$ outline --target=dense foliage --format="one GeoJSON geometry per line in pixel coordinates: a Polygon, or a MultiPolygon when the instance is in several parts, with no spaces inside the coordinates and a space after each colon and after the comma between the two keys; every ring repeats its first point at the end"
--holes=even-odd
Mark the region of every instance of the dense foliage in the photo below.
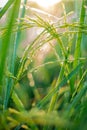
{"type": "Polygon", "coordinates": [[[76,0],[71,1],[63,0],[59,3],[55,5],[55,8],[60,7],[60,12],[61,17],[60,18],[55,14],[53,14],[46,10],[41,8],[36,4],[32,2],[29,6],[29,1],[25,0],[21,4],[22,0],[9,0],[4,7],[0,9],[0,130],[35,130],[86,130],[87,128],[87,72],[87,51],[86,53],[87,47],[86,43],[87,37],[87,19],[86,15],[87,11],[87,0],[76,0]]]}

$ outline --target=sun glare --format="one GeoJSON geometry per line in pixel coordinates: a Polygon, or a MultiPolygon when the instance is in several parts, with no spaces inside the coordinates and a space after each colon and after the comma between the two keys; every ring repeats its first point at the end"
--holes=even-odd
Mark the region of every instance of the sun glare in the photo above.
{"type": "Polygon", "coordinates": [[[0,7],[3,7],[6,3],[8,0],[0,0],[0,7]]]}
{"type": "MultiPolygon", "coordinates": [[[[45,8],[47,8],[61,1],[62,0],[32,0],[30,1],[34,1],[39,5],[45,8]]],[[[3,7],[6,3],[8,0],[0,0],[0,7],[3,7]]],[[[30,0],[28,0],[28,1],[29,1],[30,0]]]]}
{"type": "Polygon", "coordinates": [[[40,5],[41,6],[45,8],[47,8],[61,1],[62,0],[32,0],[34,1],[40,5]]]}

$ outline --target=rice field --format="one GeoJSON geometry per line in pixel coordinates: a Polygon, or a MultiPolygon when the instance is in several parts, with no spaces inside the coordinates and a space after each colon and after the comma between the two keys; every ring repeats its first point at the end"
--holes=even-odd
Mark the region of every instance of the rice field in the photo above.
{"type": "Polygon", "coordinates": [[[47,3],[41,5],[41,1],[37,2],[30,0],[8,0],[4,6],[0,8],[0,130],[87,130],[87,67],[87,29],[87,0],[62,0],[58,1],[54,4],[46,5],[47,3]]]}

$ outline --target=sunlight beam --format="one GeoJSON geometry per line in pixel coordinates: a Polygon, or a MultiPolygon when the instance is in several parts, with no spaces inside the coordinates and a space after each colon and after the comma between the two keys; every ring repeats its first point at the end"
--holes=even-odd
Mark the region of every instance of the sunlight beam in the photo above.
{"type": "MultiPolygon", "coordinates": [[[[34,1],[39,5],[45,8],[47,8],[59,2],[61,2],[61,0],[27,0],[30,1],[34,1]]],[[[0,7],[2,7],[6,4],[8,0],[0,0],[0,7]]]]}
{"type": "Polygon", "coordinates": [[[6,4],[8,0],[0,0],[0,7],[2,7],[6,4]]]}
{"type": "Polygon", "coordinates": [[[61,2],[61,0],[31,0],[34,1],[39,5],[45,8],[47,8],[54,5],[55,4],[61,2]]]}

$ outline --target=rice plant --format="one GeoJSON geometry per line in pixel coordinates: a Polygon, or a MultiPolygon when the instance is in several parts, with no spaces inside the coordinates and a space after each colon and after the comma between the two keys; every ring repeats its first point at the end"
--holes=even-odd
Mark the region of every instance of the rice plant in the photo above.
{"type": "Polygon", "coordinates": [[[73,7],[71,11],[67,4],[67,0],[62,0],[59,4],[61,7],[61,16],[60,18],[40,8],[36,8],[34,4],[30,4],[31,1],[23,0],[8,0],[5,6],[0,9],[0,65],[0,130],[23,130],[21,129],[28,130],[87,130],[87,102],[86,104],[87,97],[87,80],[86,82],[87,75],[87,71],[86,67],[87,61],[87,56],[86,52],[87,46],[86,47],[87,32],[86,28],[87,28],[86,18],[87,2],[86,0],[80,0],[72,1],[73,7]]]}

